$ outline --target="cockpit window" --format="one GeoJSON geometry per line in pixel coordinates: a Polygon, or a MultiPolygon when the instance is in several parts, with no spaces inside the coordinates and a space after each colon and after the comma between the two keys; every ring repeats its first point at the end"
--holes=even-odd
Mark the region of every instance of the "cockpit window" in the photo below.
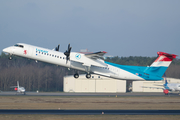
{"type": "Polygon", "coordinates": [[[16,43],[14,46],[18,46],[16,43]]]}
{"type": "Polygon", "coordinates": [[[24,48],[24,47],[25,46],[16,44],[13,46],[24,48]]]}

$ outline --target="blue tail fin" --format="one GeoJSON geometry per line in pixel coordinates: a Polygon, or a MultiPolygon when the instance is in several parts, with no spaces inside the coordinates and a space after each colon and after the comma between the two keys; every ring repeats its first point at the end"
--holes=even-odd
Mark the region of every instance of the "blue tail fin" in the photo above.
{"type": "Polygon", "coordinates": [[[157,52],[158,56],[159,55],[157,59],[152,63],[150,67],[147,68],[144,72],[151,75],[155,76],[162,77],[165,72],[174,58],[176,58],[177,55],[173,54],[169,54],[164,52],[157,52]]]}
{"type": "Polygon", "coordinates": [[[166,78],[166,74],[164,73],[165,82],[166,86],[168,83],[166,78]]]}

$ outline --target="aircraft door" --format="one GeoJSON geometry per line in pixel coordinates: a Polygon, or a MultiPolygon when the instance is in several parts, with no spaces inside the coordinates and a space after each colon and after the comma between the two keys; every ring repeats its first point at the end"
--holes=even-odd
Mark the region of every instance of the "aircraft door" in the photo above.
{"type": "Polygon", "coordinates": [[[31,46],[27,46],[24,50],[24,54],[26,54],[28,56],[32,56],[33,54],[33,47],[31,46]]]}

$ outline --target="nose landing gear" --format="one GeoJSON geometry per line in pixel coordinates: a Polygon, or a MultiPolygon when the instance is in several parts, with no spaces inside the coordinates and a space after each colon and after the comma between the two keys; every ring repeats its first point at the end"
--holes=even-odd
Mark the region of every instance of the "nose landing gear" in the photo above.
{"type": "Polygon", "coordinates": [[[10,60],[12,60],[12,56],[10,54],[9,59],[10,60]]]}

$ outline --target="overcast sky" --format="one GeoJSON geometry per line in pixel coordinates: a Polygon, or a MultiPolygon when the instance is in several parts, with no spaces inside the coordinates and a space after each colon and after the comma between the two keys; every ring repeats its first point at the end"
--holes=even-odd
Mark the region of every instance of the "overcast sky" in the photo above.
{"type": "Polygon", "coordinates": [[[80,49],[88,49],[92,52],[102,51],[106,51],[108,55],[123,57],[132,56],[147,56],[151,57],[156,56],[158,51],[161,51],[176,54],[180,56],[180,0],[109,0],[0,0],[0,50],[6,47],[19,43],[26,43],[51,49],[60,44],[60,51],[65,51],[69,43],[72,45],[72,51],[80,51],[80,49]]]}

